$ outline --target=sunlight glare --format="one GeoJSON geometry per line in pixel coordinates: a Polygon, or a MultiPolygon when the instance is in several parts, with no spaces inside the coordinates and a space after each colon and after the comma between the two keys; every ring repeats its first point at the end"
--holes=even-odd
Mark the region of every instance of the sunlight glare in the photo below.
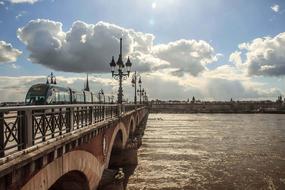
{"type": "Polygon", "coordinates": [[[155,9],[157,5],[156,2],[153,2],[152,5],[152,9],[155,9]]]}

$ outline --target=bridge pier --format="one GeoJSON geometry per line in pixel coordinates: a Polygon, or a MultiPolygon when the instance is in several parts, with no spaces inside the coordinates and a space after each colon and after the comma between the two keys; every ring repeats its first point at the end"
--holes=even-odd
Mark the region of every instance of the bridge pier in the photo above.
{"type": "Polygon", "coordinates": [[[144,133],[145,128],[148,117],[147,113],[141,120],[140,124],[136,128],[134,132],[130,131],[128,140],[126,144],[124,149],[120,148],[120,146],[114,146],[111,152],[108,168],[104,170],[99,186],[98,190],[125,190],[127,186],[129,178],[134,172],[138,164],[138,156],[137,152],[142,143],[142,137],[144,133]],[[121,168],[125,178],[119,180],[115,178],[116,174],[121,168]]]}
{"type": "Polygon", "coordinates": [[[138,164],[137,150],[138,149],[134,148],[132,149],[128,149],[112,151],[111,159],[110,160],[108,169],[105,169],[100,182],[98,190],[125,190],[128,183],[129,178],[134,172],[138,164]],[[116,175],[121,168],[124,175],[122,179],[116,179],[116,175]],[[109,171],[114,171],[112,172],[109,171]]]}

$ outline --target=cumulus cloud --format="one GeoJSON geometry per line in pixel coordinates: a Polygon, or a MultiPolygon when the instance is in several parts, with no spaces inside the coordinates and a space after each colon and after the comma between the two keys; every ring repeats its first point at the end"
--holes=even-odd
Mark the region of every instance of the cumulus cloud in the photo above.
{"type": "Polygon", "coordinates": [[[215,79],[208,80],[206,91],[207,91],[208,97],[210,97],[215,100],[230,100],[230,98],[236,99],[236,100],[241,98],[244,99],[254,99],[258,97],[259,97],[259,92],[253,89],[246,89],[244,85],[238,80],[229,80],[218,78],[213,78],[215,79]]]}
{"type": "Polygon", "coordinates": [[[236,51],[232,53],[231,52],[229,59],[230,62],[232,62],[238,66],[242,65],[241,53],[243,52],[240,51],[236,51]]]}
{"type": "Polygon", "coordinates": [[[15,48],[13,48],[13,46],[9,43],[4,42],[6,41],[0,41],[0,63],[15,62],[18,56],[19,56],[23,53],[21,51],[15,48]]]}
{"type": "MultiPolygon", "coordinates": [[[[269,87],[265,84],[261,82],[253,82],[248,78],[226,77],[226,73],[214,76],[214,73],[218,73],[215,68],[211,73],[205,72],[204,74],[197,77],[189,76],[178,77],[169,75],[166,73],[162,73],[156,72],[149,74],[143,74],[143,85],[148,91],[148,93],[151,99],[176,100],[186,100],[194,95],[197,99],[206,100],[214,100],[229,101],[232,97],[236,100],[245,100],[268,99],[275,100],[282,92],[277,88],[273,87],[269,87]]],[[[219,71],[224,70],[235,70],[233,69],[229,69],[230,66],[224,66],[220,68],[219,67],[219,71]]],[[[233,75],[239,76],[235,73],[229,72],[228,76],[233,75]]]]}
{"type": "Polygon", "coordinates": [[[230,61],[231,61],[238,65],[246,68],[249,75],[272,76],[278,76],[285,75],[285,32],[279,34],[274,37],[266,37],[254,39],[252,42],[239,44],[240,51],[237,51],[230,56],[230,61]],[[244,61],[242,61],[242,57],[244,57],[244,61]]]}
{"type": "MultiPolygon", "coordinates": [[[[53,69],[72,72],[105,72],[109,71],[109,64],[112,55],[118,56],[119,52],[119,39],[123,37],[123,54],[133,56],[137,54],[148,54],[152,46],[154,35],[137,32],[131,29],[127,29],[111,24],[103,22],[100,22],[94,25],[92,24],[87,24],[81,21],[75,21],[69,31],[65,32],[62,29],[62,25],[60,22],[56,22],[49,20],[39,19],[30,21],[27,25],[19,29],[18,30],[18,38],[27,45],[28,50],[31,52],[30,59],[32,62],[41,64],[53,69]]],[[[134,63],[134,66],[147,70],[155,65],[157,63],[134,63]]]]}
{"type": "Polygon", "coordinates": [[[180,40],[166,44],[162,44],[154,46],[153,51],[154,55],[161,59],[170,63],[170,66],[177,69],[174,74],[181,76],[181,74],[185,73],[189,73],[196,76],[203,71],[206,70],[206,64],[208,64],[217,61],[217,56],[214,51],[214,48],[210,46],[207,42],[200,40],[201,41],[191,40],[186,40],[182,39],[184,40],[180,40]]]}
{"type": "Polygon", "coordinates": [[[62,30],[62,23],[49,20],[40,19],[33,20],[23,27],[18,29],[18,37],[22,42],[26,44],[27,48],[31,53],[29,57],[32,62],[40,64],[56,70],[71,72],[109,72],[109,64],[112,55],[118,56],[119,52],[119,39],[123,37],[123,55],[129,55],[133,64],[133,70],[137,70],[142,72],[153,71],[164,68],[175,68],[175,74],[188,73],[193,75],[197,75],[206,69],[206,64],[211,63],[217,60],[214,50],[206,41],[186,40],[180,40],[164,44],[154,45],[154,35],[135,31],[132,29],[128,29],[112,24],[104,22],[99,22],[95,25],[85,23],[81,21],[74,22],[70,29],[66,32],[62,30]]]}
{"type": "Polygon", "coordinates": [[[272,10],[272,11],[277,12],[279,12],[279,8],[280,8],[278,4],[275,4],[270,7],[272,10]]]}
{"type": "Polygon", "coordinates": [[[32,4],[38,2],[38,0],[8,0],[12,3],[18,4],[21,3],[27,3],[32,4]]]}

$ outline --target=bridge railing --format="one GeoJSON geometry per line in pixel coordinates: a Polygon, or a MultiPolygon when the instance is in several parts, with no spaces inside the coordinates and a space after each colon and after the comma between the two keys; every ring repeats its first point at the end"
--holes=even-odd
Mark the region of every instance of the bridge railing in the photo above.
{"type": "Polygon", "coordinates": [[[143,106],[141,105],[128,105],[106,104],[79,104],[75,105],[56,105],[34,106],[5,107],[0,109],[0,157],[6,156],[20,150],[30,147],[61,135],[105,120],[119,117],[123,113],[134,110],[143,106]]]}

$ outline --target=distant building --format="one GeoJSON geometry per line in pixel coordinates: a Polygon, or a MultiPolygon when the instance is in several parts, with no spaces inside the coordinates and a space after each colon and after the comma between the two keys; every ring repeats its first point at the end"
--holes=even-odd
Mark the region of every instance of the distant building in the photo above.
{"type": "Polygon", "coordinates": [[[90,91],[88,78],[88,74],[87,73],[86,85],[85,83],[84,91],[90,91]]]}

